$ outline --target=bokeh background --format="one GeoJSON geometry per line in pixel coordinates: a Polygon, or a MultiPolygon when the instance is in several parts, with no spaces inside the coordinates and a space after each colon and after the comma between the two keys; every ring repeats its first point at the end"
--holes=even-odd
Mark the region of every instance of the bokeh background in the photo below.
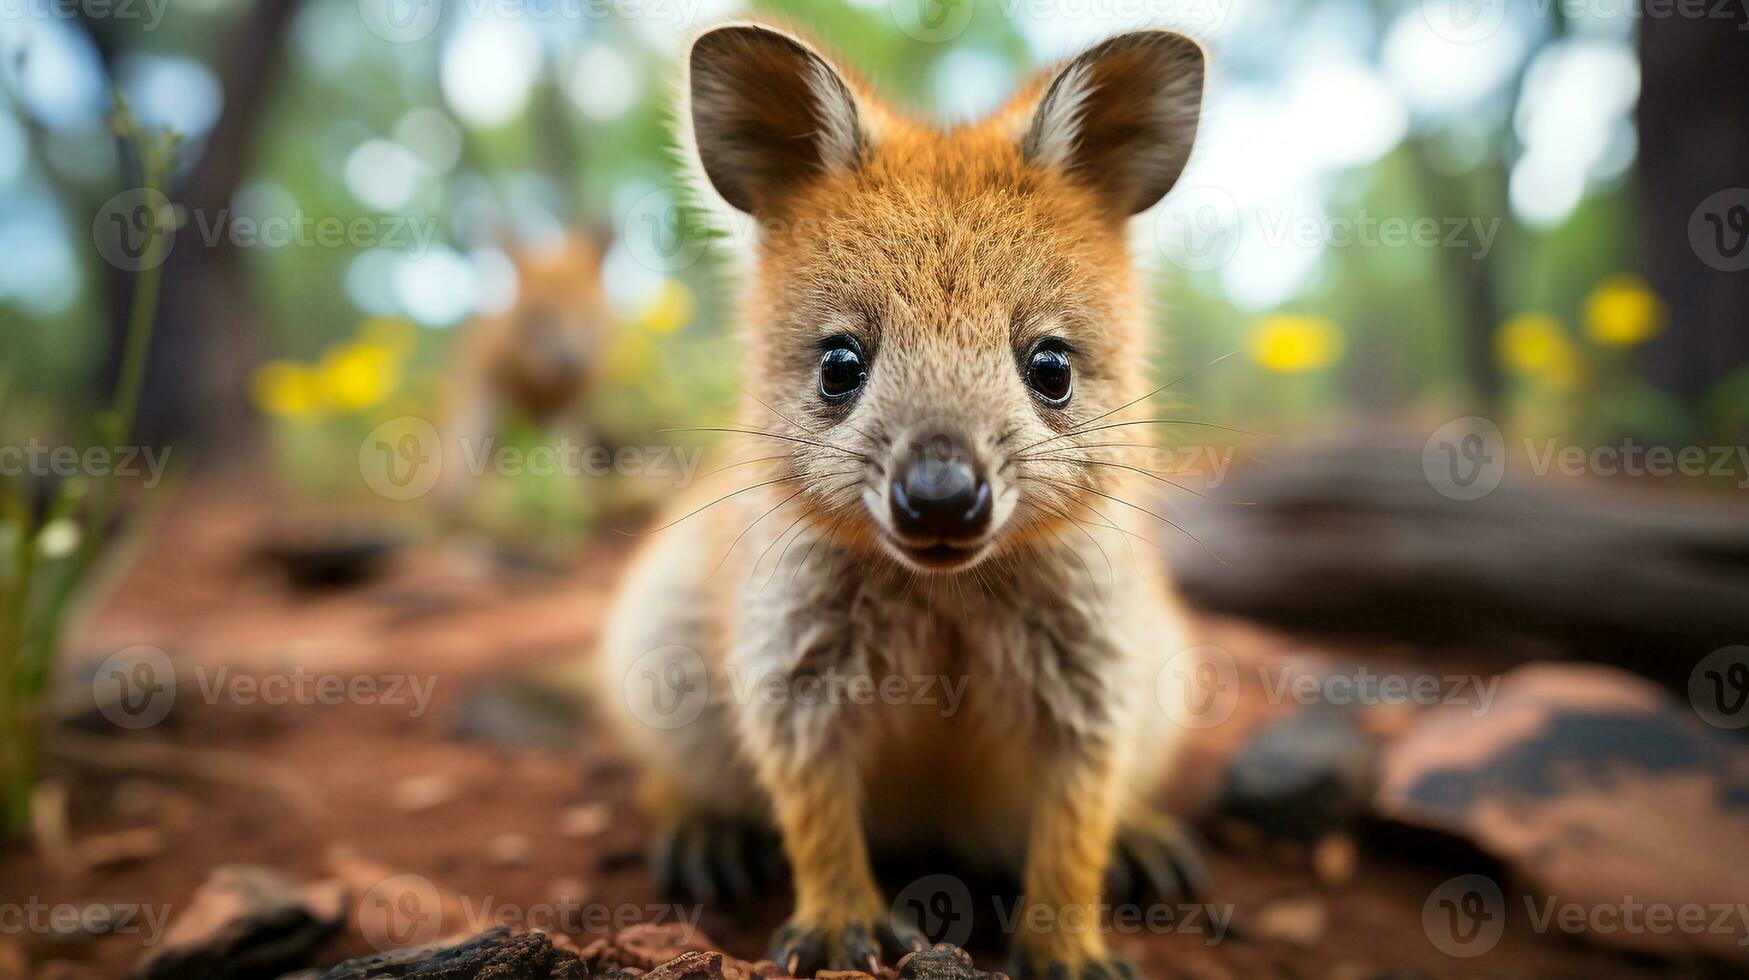
{"type": "MultiPolygon", "coordinates": [[[[1158,489],[1159,541],[1114,545],[1112,561],[1168,561],[1193,611],[1191,642],[1217,665],[1169,803],[1210,838],[1215,905],[1240,915],[1235,937],[1177,925],[1118,943],[1153,976],[1740,976],[1749,914],[1689,932],[1536,926],[1545,900],[1606,914],[1634,901],[1742,909],[1749,877],[1749,319],[1749,6],[1676,0],[360,0],[0,0],[0,469],[0,797],[0,977],[208,976],[215,935],[146,936],[109,927],[8,928],[23,901],[76,909],[229,909],[205,922],[277,922],[235,895],[281,898],[304,911],[287,965],[321,965],[511,920],[588,944],[590,966],[654,965],[696,937],[621,928],[670,910],[640,861],[650,830],[634,803],[633,772],[578,696],[577,678],[635,537],[684,480],[637,453],[714,450],[735,410],[739,392],[729,237],[695,207],[673,144],[674,83],[689,36],[744,13],[794,22],[903,107],[944,120],[976,118],[1042,66],[1129,26],[1173,26],[1206,42],[1214,62],[1197,148],[1182,182],[1132,229],[1158,313],[1148,358],[1175,416],[1212,424],[1137,437],[1171,446],[1139,461],[1204,493],[1158,489]],[[120,443],[168,453],[164,472],[126,477],[111,513],[108,472],[9,452],[120,443]],[[457,443],[634,454],[630,465],[458,466],[457,443]],[[160,287],[135,424],[119,438],[111,407],[130,382],[130,310],[160,287]],[[162,187],[147,179],[139,131],[182,138],[162,187]],[[370,687],[337,700],[259,692],[360,679],[370,687]],[[1378,694],[1378,677],[1433,684],[1432,699],[1378,694]],[[384,696],[396,680],[430,699],[384,696]]],[[[787,908],[782,887],[702,914],[712,945],[753,958],[787,908]]],[[[984,965],[1001,937],[970,938],[984,965]]]]}
{"type": "MultiPolygon", "coordinates": [[[[907,107],[952,120],[991,109],[1024,75],[1102,35],[1144,22],[1177,26],[1209,43],[1216,66],[1196,158],[1171,200],[1137,225],[1163,300],[1156,361],[1169,373],[1238,349],[1244,357],[1186,382],[1185,397],[1225,422],[1287,434],[1371,421],[1487,415],[1508,431],[1592,444],[1633,435],[1661,441],[1741,442],[1749,400],[1739,290],[1695,210],[1731,185],[1731,160],[1741,161],[1739,70],[1723,50],[1732,22],[1679,16],[1640,20],[1629,5],[1247,0],[965,0],[939,8],[887,1],[754,4],[751,10],[800,22],[907,107]]],[[[375,418],[436,410],[449,345],[469,319],[509,309],[519,293],[515,257],[585,233],[607,244],[602,276],[615,326],[597,410],[621,430],[720,412],[734,386],[720,366],[733,362],[716,252],[642,261],[680,195],[669,133],[675,61],[690,31],[748,8],[718,0],[269,0],[173,0],[114,7],[17,0],[4,21],[6,113],[0,117],[0,298],[16,389],[7,432],[77,433],[112,374],[128,280],[93,247],[92,219],[131,177],[105,121],[112,87],[126,93],[143,121],[184,135],[176,198],[196,213],[172,254],[143,422],[147,435],[233,444],[239,432],[267,436],[290,480],[348,467],[355,436],[375,418]],[[199,238],[221,220],[366,221],[334,244],[199,238]]],[[[1708,203],[1721,218],[1741,199],[1708,203]]]]}

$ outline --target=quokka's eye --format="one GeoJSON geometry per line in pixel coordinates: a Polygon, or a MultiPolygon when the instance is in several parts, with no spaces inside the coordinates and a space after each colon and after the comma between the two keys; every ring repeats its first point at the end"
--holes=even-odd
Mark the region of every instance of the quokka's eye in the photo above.
{"type": "Polygon", "coordinates": [[[1067,404],[1072,390],[1071,364],[1066,346],[1060,341],[1049,339],[1036,344],[1029,356],[1026,371],[1027,384],[1052,408],[1060,408],[1067,404]]]}
{"type": "Polygon", "coordinates": [[[840,404],[852,397],[865,383],[867,376],[867,367],[860,348],[852,338],[840,337],[829,341],[821,356],[819,389],[822,398],[829,404],[840,404]]]}

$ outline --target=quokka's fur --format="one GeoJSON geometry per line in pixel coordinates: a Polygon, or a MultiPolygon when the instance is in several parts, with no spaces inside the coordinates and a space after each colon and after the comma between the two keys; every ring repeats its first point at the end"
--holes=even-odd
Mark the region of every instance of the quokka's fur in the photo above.
{"type": "Polygon", "coordinates": [[[1013,937],[1016,972],[1089,978],[1124,972],[1091,922],[1114,847],[1133,834],[1177,846],[1146,802],[1174,757],[1175,728],[1156,694],[1161,664],[1182,647],[1180,618],[1165,572],[1130,544],[1150,518],[1120,501],[1146,501],[1139,475],[1098,462],[1133,429],[1082,431],[1075,426],[1144,417],[1147,316],[1125,243],[1127,218],[1158,201],[1182,172],[1199,116],[1205,57],[1194,41],[1156,30],[1119,36],[1039,77],[986,121],[943,130],[904,118],[794,33],[746,23],[711,30],[695,41],[689,56],[690,136],[710,192],[763,227],[744,298],[745,400],[735,439],[741,462],[692,494],[634,561],[610,616],[598,665],[621,736],[644,765],[645,797],[660,838],[707,865],[719,838],[698,828],[764,824],[778,830],[792,869],[797,906],[771,951],[781,966],[867,969],[882,937],[901,940],[871,870],[869,847],[940,847],[1017,870],[1028,908],[1013,937]],[[993,531],[970,560],[950,572],[915,561],[889,535],[892,470],[916,442],[951,430],[989,476],[993,531]],[[819,390],[823,341],[846,334],[859,342],[869,362],[867,382],[848,405],[826,405],[819,390]],[[1069,344],[1074,390],[1066,407],[1049,408],[1022,377],[1028,350],[1046,336],[1069,344]],[[652,667],[681,672],[698,717],[673,726],[640,709],[638,692],[652,667]],[[916,697],[804,697],[831,677],[899,684],[916,697]],[[921,676],[964,680],[963,700],[952,713],[918,689],[921,676]]]}

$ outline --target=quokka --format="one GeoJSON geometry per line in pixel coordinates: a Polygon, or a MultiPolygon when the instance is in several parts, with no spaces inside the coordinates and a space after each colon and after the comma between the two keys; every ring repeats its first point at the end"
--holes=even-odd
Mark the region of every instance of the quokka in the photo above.
{"type": "Polygon", "coordinates": [[[731,493],[687,499],[632,563],[605,629],[598,668],[620,736],[641,763],[660,873],[703,897],[740,892],[754,882],[748,843],[775,830],[794,878],[795,912],[773,938],[770,958],[797,976],[819,969],[868,969],[921,940],[881,895],[869,854],[889,848],[942,849],[1016,874],[1025,899],[1010,942],[1016,976],[1106,977],[1130,974],[1095,924],[1109,877],[1179,891],[1195,883],[1197,854],[1177,825],[1148,804],[1173,761],[1177,730],[1156,689],[1162,665],[1181,648],[1181,614],[1162,567],[1122,550],[1153,519],[1127,503],[1145,499],[1142,477],[1107,460],[1146,404],[1147,311],[1125,241],[1129,217],[1159,202],[1184,170],[1199,120],[1206,60],[1198,43],[1164,30],[1122,34],[1041,75],[986,121],[944,129],[907,119],[795,33],[740,23],[704,32],[688,52],[689,137],[710,194],[759,224],[743,305],[744,391],[736,444],[746,446],[731,493]],[[938,699],[888,696],[915,678],[964,678],[963,701],[949,714],[938,699]],[[701,698],[683,718],[653,716],[644,681],[663,699],[701,698]],[[807,696],[848,678],[880,696],[807,696]]]}

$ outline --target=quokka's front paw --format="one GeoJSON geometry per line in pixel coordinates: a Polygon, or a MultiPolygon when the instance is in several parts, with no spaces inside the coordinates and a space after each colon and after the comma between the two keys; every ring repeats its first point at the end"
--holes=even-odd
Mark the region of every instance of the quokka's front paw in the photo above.
{"type": "Polygon", "coordinates": [[[1095,955],[1060,958],[1028,956],[1024,951],[1012,955],[1009,972],[1014,980],[1147,980],[1134,966],[1122,957],[1107,953],[1095,955]]]}
{"type": "Polygon", "coordinates": [[[921,933],[908,925],[896,924],[882,918],[839,925],[814,923],[793,919],[773,933],[769,958],[793,977],[808,977],[821,970],[855,970],[876,974],[884,955],[893,959],[910,952],[927,948],[927,942],[921,933]]]}
{"type": "Polygon", "coordinates": [[[775,832],[752,822],[698,814],[678,822],[656,834],[649,861],[662,893],[711,905],[725,898],[736,901],[746,900],[782,877],[785,867],[781,844],[775,832]]]}

